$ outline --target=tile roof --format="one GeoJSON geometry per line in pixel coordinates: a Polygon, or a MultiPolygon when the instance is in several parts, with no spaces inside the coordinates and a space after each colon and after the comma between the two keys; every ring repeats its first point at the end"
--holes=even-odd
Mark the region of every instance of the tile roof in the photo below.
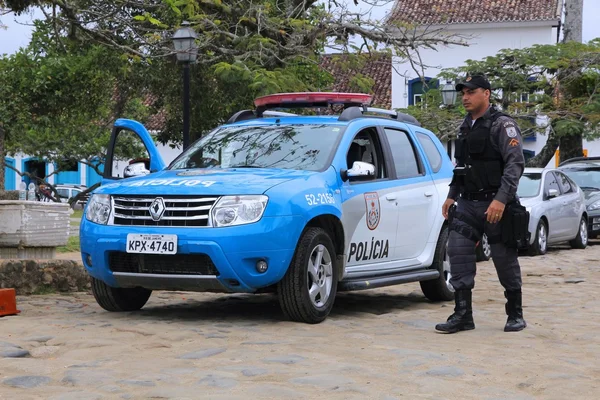
{"type": "Polygon", "coordinates": [[[397,0],[386,23],[397,22],[415,23],[419,25],[499,22],[526,21],[556,21],[560,20],[563,0],[397,0]]]}
{"type": "Polygon", "coordinates": [[[365,54],[363,60],[356,64],[349,59],[347,55],[333,54],[323,55],[320,62],[321,67],[333,75],[334,81],[333,86],[326,89],[337,92],[357,92],[356,88],[352,87],[351,79],[358,74],[362,74],[366,77],[371,78],[374,82],[371,92],[373,99],[372,105],[388,109],[391,109],[392,63],[391,56],[383,53],[374,53],[370,54],[365,54]]]}

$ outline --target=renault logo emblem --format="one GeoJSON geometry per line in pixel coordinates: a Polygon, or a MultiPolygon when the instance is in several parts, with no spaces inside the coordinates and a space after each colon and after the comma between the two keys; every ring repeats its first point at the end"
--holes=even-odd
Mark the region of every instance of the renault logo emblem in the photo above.
{"type": "Polygon", "coordinates": [[[151,216],[154,221],[159,221],[161,218],[165,210],[165,207],[163,198],[159,197],[154,199],[149,208],[149,212],[151,216]]]}

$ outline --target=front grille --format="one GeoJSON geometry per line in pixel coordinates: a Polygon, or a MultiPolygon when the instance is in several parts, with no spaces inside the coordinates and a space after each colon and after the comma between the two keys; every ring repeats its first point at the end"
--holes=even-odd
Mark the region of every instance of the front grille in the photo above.
{"type": "Polygon", "coordinates": [[[149,274],[197,275],[220,275],[209,255],[204,254],[183,254],[167,255],[145,254],[134,254],[122,252],[112,252],[109,256],[109,267],[112,272],[119,272],[149,274]]]}
{"type": "Polygon", "coordinates": [[[150,206],[157,197],[143,196],[135,196],[121,197],[115,196],[113,206],[114,218],[113,225],[138,226],[192,227],[203,227],[208,225],[208,217],[211,208],[218,198],[217,197],[167,196],[156,196],[162,197],[165,206],[165,210],[161,218],[157,221],[153,220],[150,211],[150,206]]]}

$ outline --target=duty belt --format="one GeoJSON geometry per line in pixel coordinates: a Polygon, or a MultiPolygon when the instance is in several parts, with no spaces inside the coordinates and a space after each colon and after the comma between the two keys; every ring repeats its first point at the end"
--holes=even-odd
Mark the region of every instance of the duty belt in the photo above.
{"type": "Polygon", "coordinates": [[[493,200],[498,192],[473,192],[471,193],[461,193],[461,198],[472,201],[478,201],[493,200]]]}

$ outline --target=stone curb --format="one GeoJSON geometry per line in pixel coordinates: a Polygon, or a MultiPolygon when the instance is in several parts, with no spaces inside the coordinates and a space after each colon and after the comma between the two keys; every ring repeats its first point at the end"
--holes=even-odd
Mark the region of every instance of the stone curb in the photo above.
{"type": "Polygon", "coordinates": [[[15,288],[17,295],[26,295],[51,292],[70,292],[85,291],[90,289],[90,279],[81,263],[71,260],[51,259],[53,260],[0,260],[0,288],[15,288]]]}

